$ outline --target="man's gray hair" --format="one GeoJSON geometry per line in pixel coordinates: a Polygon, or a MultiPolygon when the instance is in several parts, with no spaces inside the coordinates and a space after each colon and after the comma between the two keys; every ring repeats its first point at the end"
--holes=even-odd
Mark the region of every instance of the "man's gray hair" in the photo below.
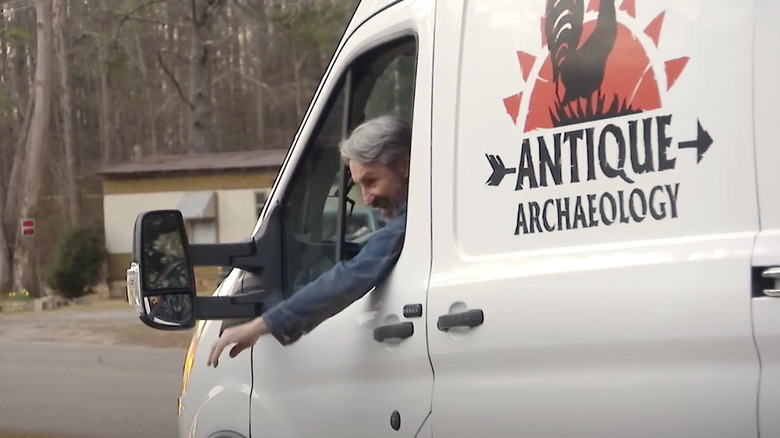
{"type": "Polygon", "coordinates": [[[339,145],[340,152],[343,160],[356,162],[362,164],[377,162],[387,165],[391,164],[400,157],[404,156],[409,157],[411,145],[411,128],[409,123],[402,118],[386,115],[369,120],[361,124],[345,139],[339,145]]]}

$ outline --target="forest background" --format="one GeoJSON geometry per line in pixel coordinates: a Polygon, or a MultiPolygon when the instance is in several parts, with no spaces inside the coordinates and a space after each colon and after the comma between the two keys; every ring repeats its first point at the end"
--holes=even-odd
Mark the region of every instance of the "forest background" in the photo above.
{"type": "Polygon", "coordinates": [[[287,148],[356,5],[358,0],[4,0],[0,2],[0,216],[0,291],[28,291],[32,297],[43,295],[42,269],[51,259],[60,232],[81,224],[103,227],[101,168],[151,155],[170,155],[287,148]],[[35,235],[22,234],[22,219],[35,218],[35,235]]]}

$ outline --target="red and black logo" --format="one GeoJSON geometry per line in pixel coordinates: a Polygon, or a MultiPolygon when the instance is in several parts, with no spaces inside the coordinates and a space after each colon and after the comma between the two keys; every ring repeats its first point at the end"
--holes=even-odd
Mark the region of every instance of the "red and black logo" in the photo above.
{"type": "Polygon", "coordinates": [[[661,89],[668,92],[684,70],[689,58],[681,57],[665,61],[663,74],[654,70],[649,54],[642,41],[659,46],[665,15],[664,11],[643,26],[636,18],[635,0],[624,0],[618,9],[614,0],[590,0],[586,11],[585,0],[548,0],[545,15],[541,20],[541,45],[547,49],[546,57],[540,57],[525,51],[516,51],[525,88],[517,93],[504,99],[505,108],[514,123],[518,122],[522,103],[527,105],[527,115],[524,121],[524,131],[529,131],[609,118],[662,108],[661,89]],[[624,23],[618,20],[618,10],[623,12],[624,23]],[[665,76],[665,83],[659,84],[660,76],[665,76]],[[585,20],[586,12],[593,19],[585,20]]]}
{"type": "Polygon", "coordinates": [[[527,196],[518,204],[515,234],[528,234],[643,222],[647,217],[657,221],[677,218],[680,183],[672,182],[643,187],[635,182],[643,174],[673,171],[677,167],[678,151],[695,149],[698,164],[713,141],[697,120],[695,140],[675,141],[670,128],[673,118],[672,108],[664,108],[664,100],[688,65],[689,57],[662,58],[662,33],[667,11],[661,11],[645,22],[637,18],[636,0],[589,0],[562,0],[547,0],[540,26],[541,45],[516,52],[523,84],[520,91],[503,99],[504,107],[513,124],[523,129],[517,167],[507,167],[499,155],[485,154],[491,169],[487,186],[499,186],[507,175],[515,175],[515,191],[524,191],[601,180],[621,179],[628,187],[611,185],[607,191],[558,198],[527,196]]]}

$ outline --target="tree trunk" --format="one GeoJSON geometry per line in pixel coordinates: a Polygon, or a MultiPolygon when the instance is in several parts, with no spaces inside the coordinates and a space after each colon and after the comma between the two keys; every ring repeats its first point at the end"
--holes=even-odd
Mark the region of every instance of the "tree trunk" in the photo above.
{"type": "MultiPolygon", "coordinates": [[[[13,64],[13,89],[15,93],[15,100],[20,109],[26,107],[28,100],[31,96],[29,74],[29,67],[28,63],[30,58],[27,46],[23,41],[16,41],[13,50],[14,55],[13,64]]],[[[33,32],[33,28],[30,22],[30,17],[31,11],[21,11],[18,16],[14,17],[15,25],[25,31],[33,32]]]]}
{"type": "Polygon", "coordinates": [[[16,229],[19,209],[19,197],[22,191],[22,177],[27,149],[27,144],[30,131],[30,126],[35,105],[35,100],[34,95],[27,99],[27,107],[22,124],[22,128],[19,132],[19,137],[16,144],[15,149],[12,169],[8,181],[6,202],[4,208],[4,220],[9,230],[16,229]]]}
{"type": "MultiPolygon", "coordinates": [[[[99,110],[99,128],[101,148],[101,164],[105,165],[110,163],[112,159],[111,152],[112,152],[110,132],[110,101],[108,79],[108,27],[105,23],[106,19],[102,16],[99,21],[100,25],[97,37],[98,69],[100,83],[99,102],[98,106],[99,110]]],[[[105,10],[105,1],[101,0],[100,5],[101,9],[105,10]]]]}
{"type": "MultiPolygon", "coordinates": [[[[9,257],[9,247],[7,238],[6,229],[2,216],[8,191],[7,190],[7,177],[10,173],[11,166],[8,159],[13,157],[14,151],[9,145],[9,141],[2,141],[0,144],[0,291],[7,291],[10,281],[11,265],[11,261],[9,257]]],[[[9,53],[9,48],[7,44],[0,44],[0,73],[2,76],[0,79],[0,85],[4,90],[8,89],[8,80],[7,76],[10,71],[8,59],[9,53]]],[[[8,21],[3,19],[0,23],[0,34],[4,41],[7,33],[8,21]]],[[[11,111],[5,109],[3,113],[4,119],[10,119],[11,111]]],[[[7,133],[2,133],[7,138],[11,138],[9,129],[7,133]]],[[[5,140],[1,136],[0,140],[5,140]]],[[[4,97],[8,99],[9,95],[4,97]]]]}
{"type": "Polygon", "coordinates": [[[273,28],[273,23],[268,17],[267,9],[269,0],[261,0],[245,4],[235,2],[242,8],[239,14],[243,17],[244,37],[246,49],[241,51],[245,61],[241,64],[251,68],[248,73],[241,75],[245,77],[251,77],[252,81],[248,85],[247,92],[254,92],[255,115],[254,126],[248,127],[246,139],[254,147],[262,149],[269,147],[267,140],[266,115],[266,99],[271,96],[267,91],[266,77],[264,71],[267,60],[270,56],[271,40],[269,36],[273,28]]]}
{"type": "MultiPolygon", "coordinates": [[[[7,236],[8,236],[6,226],[1,220],[0,222],[0,290],[7,291],[11,281],[12,262],[9,243],[7,236]]],[[[0,212],[4,207],[4,197],[0,193],[0,212]]]]}
{"type": "Polygon", "coordinates": [[[101,60],[98,68],[100,77],[99,110],[100,115],[99,124],[99,128],[101,147],[101,163],[105,165],[110,163],[112,158],[111,153],[110,126],[110,117],[109,110],[110,102],[108,82],[108,67],[107,63],[102,61],[105,56],[107,51],[104,46],[104,42],[99,42],[98,56],[101,60]]]}
{"type": "MultiPolygon", "coordinates": [[[[28,138],[22,199],[19,218],[36,218],[41,192],[43,167],[43,156],[48,142],[52,89],[53,34],[52,29],[52,4],[46,1],[35,3],[37,27],[37,59],[35,71],[35,103],[28,138]]],[[[18,226],[14,255],[14,290],[27,289],[32,296],[42,296],[43,292],[38,283],[35,250],[36,235],[24,236],[18,226]]]]}
{"type": "Polygon", "coordinates": [[[297,44],[293,38],[291,45],[291,51],[293,66],[294,95],[296,114],[296,121],[302,121],[304,111],[302,101],[301,74],[300,74],[303,61],[299,62],[297,54],[297,44]]]}
{"type": "Polygon", "coordinates": [[[74,143],[72,107],[72,91],[70,85],[70,66],[68,50],[68,43],[66,31],[67,27],[67,0],[54,0],[53,4],[55,17],[54,24],[54,29],[58,43],[58,61],[60,73],[60,82],[62,95],[60,100],[62,109],[63,139],[65,151],[66,183],[68,206],[68,216],[71,226],[78,224],[81,215],[80,210],[80,202],[77,181],[79,173],[77,155],[74,143]]]}
{"type": "MultiPolygon", "coordinates": [[[[2,291],[10,291],[12,280],[14,232],[17,228],[19,197],[21,190],[25,148],[34,101],[30,87],[30,61],[33,57],[30,53],[26,38],[3,39],[6,62],[2,77],[7,84],[5,89],[7,93],[6,97],[13,102],[17,110],[14,118],[6,119],[10,126],[9,132],[17,135],[17,141],[12,145],[4,144],[3,152],[2,178],[0,200],[0,286],[2,291]]],[[[4,21],[5,29],[14,28],[28,35],[35,30],[35,11],[25,10],[15,11],[12,18],[6,17],[4,21]]]]}
{"type": "Polygon", "coordinates": [[[144,58],[144,54],[142,49],[139,35],[136,32],[135,37],[135,42],[138,59],[143,81],[145,85],[145,94],[147,102],[147,112],[149,128],[151,136],[151,155],[157,155],[158,151],[156,127],[156,115],[152,90],[152,86],[149,80],[148,72],[144,58]]]}
{"type": "MultiPolygon", "coordinates": [[[[4,222],[0,220],[0,291],[8,291],[11,280],[12,263],[10,249],[7,235],[7,230],[4,222]]],[[[4,193],[0,193],[0,213],[5,209],[5,198],[4,193]]]]}
{"type": "Polygon", "coordinates": [[[216,10],[222,2],[221,0],[191,0],[192,10],[192,22],[190,68],[190,101],[191,105],[190,118],[190,153],[206,153],[215,151],[213,87],[213,55],[214,51],[213,26],[216,10]]]}
{"type": "Polygon", "coordinates": [[[258,3],[259,22],[266,25],[253,31],[255,43],[254,57],[255,61],[256,97],[257,114],[256,125],[256,133],[257,143],[259,148],[267,148],[266,125],[266,98],[267,98],[264,81],[265,81],[264,71],[265,65],[265,58],[269,53],[269,34],[272,28],[268,21],[268,17],[266,11],[265,0],[258,3]]]}
{"type": "MultiPolygon", "coordinates": [[[[181,115],[184,111],[177,111],[168,116],[167,122],[165,125],[165,145],[164,154],[172,154],[180,149],[179,145],[183,144],[181,133],[181,115]]],[[[176,26],[170,25],[164,29],[166,33],[167,53],[177,53],[179,46],[179,34],[176,30],[176,26]]],[[[174,23],[176,18],[175,8],[181,3],[166,2],[166,18],[169,23],[174,23]]],[[[171,68],[177,78],[181,77],[178,67],[178,62],[171,68]]],[[[160,75],[164,74],[161,71],[160,75]]]]}

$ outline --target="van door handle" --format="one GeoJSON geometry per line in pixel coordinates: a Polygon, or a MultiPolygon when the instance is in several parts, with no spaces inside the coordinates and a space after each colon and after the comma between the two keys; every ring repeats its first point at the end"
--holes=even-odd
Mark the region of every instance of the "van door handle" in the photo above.
{"type": "Polygon", "coordinates": [[[412,322],[403,322],[401,323],[382,326],[375,328],[373,334],[374,339],[379,342],[383,342],[387,339],[404,339],[412,336],[414,332],[414,326],[412,322]]]}
{"type": "Polygon", "coordinates": [[[778,281],[780,281],[780,267],[771,267],[764,270],[761,274],[763,278],[771,279],[775,280],[775,289],[764,289],[763,292],[766,295],[772,297],[780,297],[780,289],[777,289],[778,285],[778,281]]]}
{"type": "Polygon", "coordinates": [[[437,326],[440,331],[446,331],[452,328],[459,327],[467,327],[471,328],[480,325],[484,322],[484,315],[482,309],[473,309],[460,313],[453,313],[440,316],[437,322],[437,326]]]}

